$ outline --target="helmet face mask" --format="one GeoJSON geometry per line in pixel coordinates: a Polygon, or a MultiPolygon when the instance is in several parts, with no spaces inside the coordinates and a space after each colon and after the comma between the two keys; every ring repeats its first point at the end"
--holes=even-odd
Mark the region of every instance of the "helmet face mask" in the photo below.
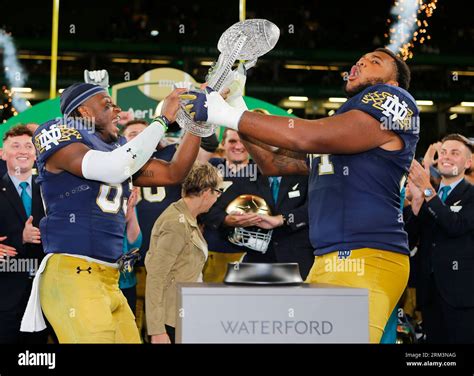
{"type": "Polygon", "coordinates": [[[235,230],[228,236],[228,240],[232,243],[241,246],[246,247],[259,252],[264,253],[267,251],[272,236],[273,230],[266,230],[254,227],[242,228],[244,227],[238,227],[233,229],[235,230]],[[255,228],[255,231],[250,230],[255,228]]]}
{"type": "MultiPolygon", "coordinates": [[[[228,239],[231,243],[254,250],[258,252],[265,253],[267,250],[270,243],[273,231],[259,228],[255,226],[249,227],[237,227],[229,234],[228,239]]],[[[226,211],[229,214],[233,213],[248,214],[253,214],[251,213],[271,215],[271,211],[270,208],[264,199],[255,195],[241,195],[236,198],[227,206],[226,211]]]]}

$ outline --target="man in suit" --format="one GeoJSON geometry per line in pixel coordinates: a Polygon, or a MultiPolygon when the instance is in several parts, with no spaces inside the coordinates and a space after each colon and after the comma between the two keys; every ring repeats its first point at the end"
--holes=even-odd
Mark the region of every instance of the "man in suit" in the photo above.
{"type": "Polygon", "coordinates": [[[256,226],[266,229],[273,229],[272,238],[266,253],[249,250],[244,258],[244,262],[266,263],[289,262],[298,263],[302,279],[306,278],[314,262],[313,249],[309,241],[308,224],[308,204],[307,200],[308,180],[307,176],[290,175],[281,177],[277,176],[272,177],[260,176],[257,180],[258,194],[269,204],[273,215],[261,215],[261,222],[256,226]]]}
{"type": "Polygon", "coordinates": [[[418,238],[419,246],[419,266],[415,272],[417,276],[417,300],[423,316],[423,326],[429,343],[474,343],[474,186],[465,180],[465,171],[471,167],[472,146],[466,138],[456,133],[443,138],[437,165],[442,178],[438,191],[431,185],[429,173],[414,159],[408,180],[408,186],[413,198],[407,214],[406,229],[411,239],[418,238]]]}
{"type": "MultiPolygon", "coordinates": [[[[2,157],[3,151],[1,147],[0,150],[0,177],[3,177],[7,171],[7,167],[6,162],[2,157]]],[[[32,135],[38,127],[39,125],[35,123],[26,123],[28,124],[23,125],[32,132],[32,135]]],[[[34,166],[34,170],[36,167],[37,166],[34,166]]]]}
{"type": "Polygon", "coordinates": [[[0,176],[3,176],[7,171],[6,162],[2,159],[3,151],[0,147],[0,176]]]}
{"type": "Polygon", "coordinates": [[[0,267],[0,343],[45,343],[47,338],[46,331],[35,333],[20,333],[20,324],[30,293],[33,277],[43,256],[43,251],[41,243],[41,236],[38,226],[40,219],[44,216],[44,212],[39,187],[35,184],[33,174],[33,166],[35,159],[35,150],[32,140],[32,132],[25,126],[21,125],[11,128],[4,136],[4,147],[2,158],[7,164],[7,173],[0,177],[0,232],[2,243],[6,246],[16,249],[16,254],[11,251],[3,257],[0,267]]]}

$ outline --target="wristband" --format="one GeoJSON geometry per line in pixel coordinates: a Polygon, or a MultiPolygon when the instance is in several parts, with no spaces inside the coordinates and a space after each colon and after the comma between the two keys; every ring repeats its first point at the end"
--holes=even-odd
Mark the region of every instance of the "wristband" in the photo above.
{"type": "Polygon", "coordinates": [[[165,133],[167,131],[170,124],[170,121],[163,115],[159,115],[153,119],[153,121],[157,121],[159,122],[163,125],[165,133]]]}

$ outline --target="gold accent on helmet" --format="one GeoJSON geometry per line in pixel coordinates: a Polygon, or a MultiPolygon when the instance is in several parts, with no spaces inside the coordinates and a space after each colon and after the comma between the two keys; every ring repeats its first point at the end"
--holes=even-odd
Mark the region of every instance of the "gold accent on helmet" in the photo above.
{"type": "Polygon", "coordinates": [[[227,214],[234,212],[242,214],[248,214],[253,213],[271,215],[271,209],[263,198],[259,196],[250,194],[240,195],[230,202],[226,209],[227,214]]]}

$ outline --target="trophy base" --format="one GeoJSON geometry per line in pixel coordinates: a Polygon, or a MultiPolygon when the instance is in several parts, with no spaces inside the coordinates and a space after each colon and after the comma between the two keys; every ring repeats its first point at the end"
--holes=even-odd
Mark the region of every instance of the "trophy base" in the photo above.
{"type": "Polygon", "coordinates": [[[218,126],[204,122],[197,122],[192,119],[186,111],[181,108],[178,113],[176,120],[180,127],[186,131],[190,133],[199,137],[208,137],[212,135],[215,131],[218,126]]]}

